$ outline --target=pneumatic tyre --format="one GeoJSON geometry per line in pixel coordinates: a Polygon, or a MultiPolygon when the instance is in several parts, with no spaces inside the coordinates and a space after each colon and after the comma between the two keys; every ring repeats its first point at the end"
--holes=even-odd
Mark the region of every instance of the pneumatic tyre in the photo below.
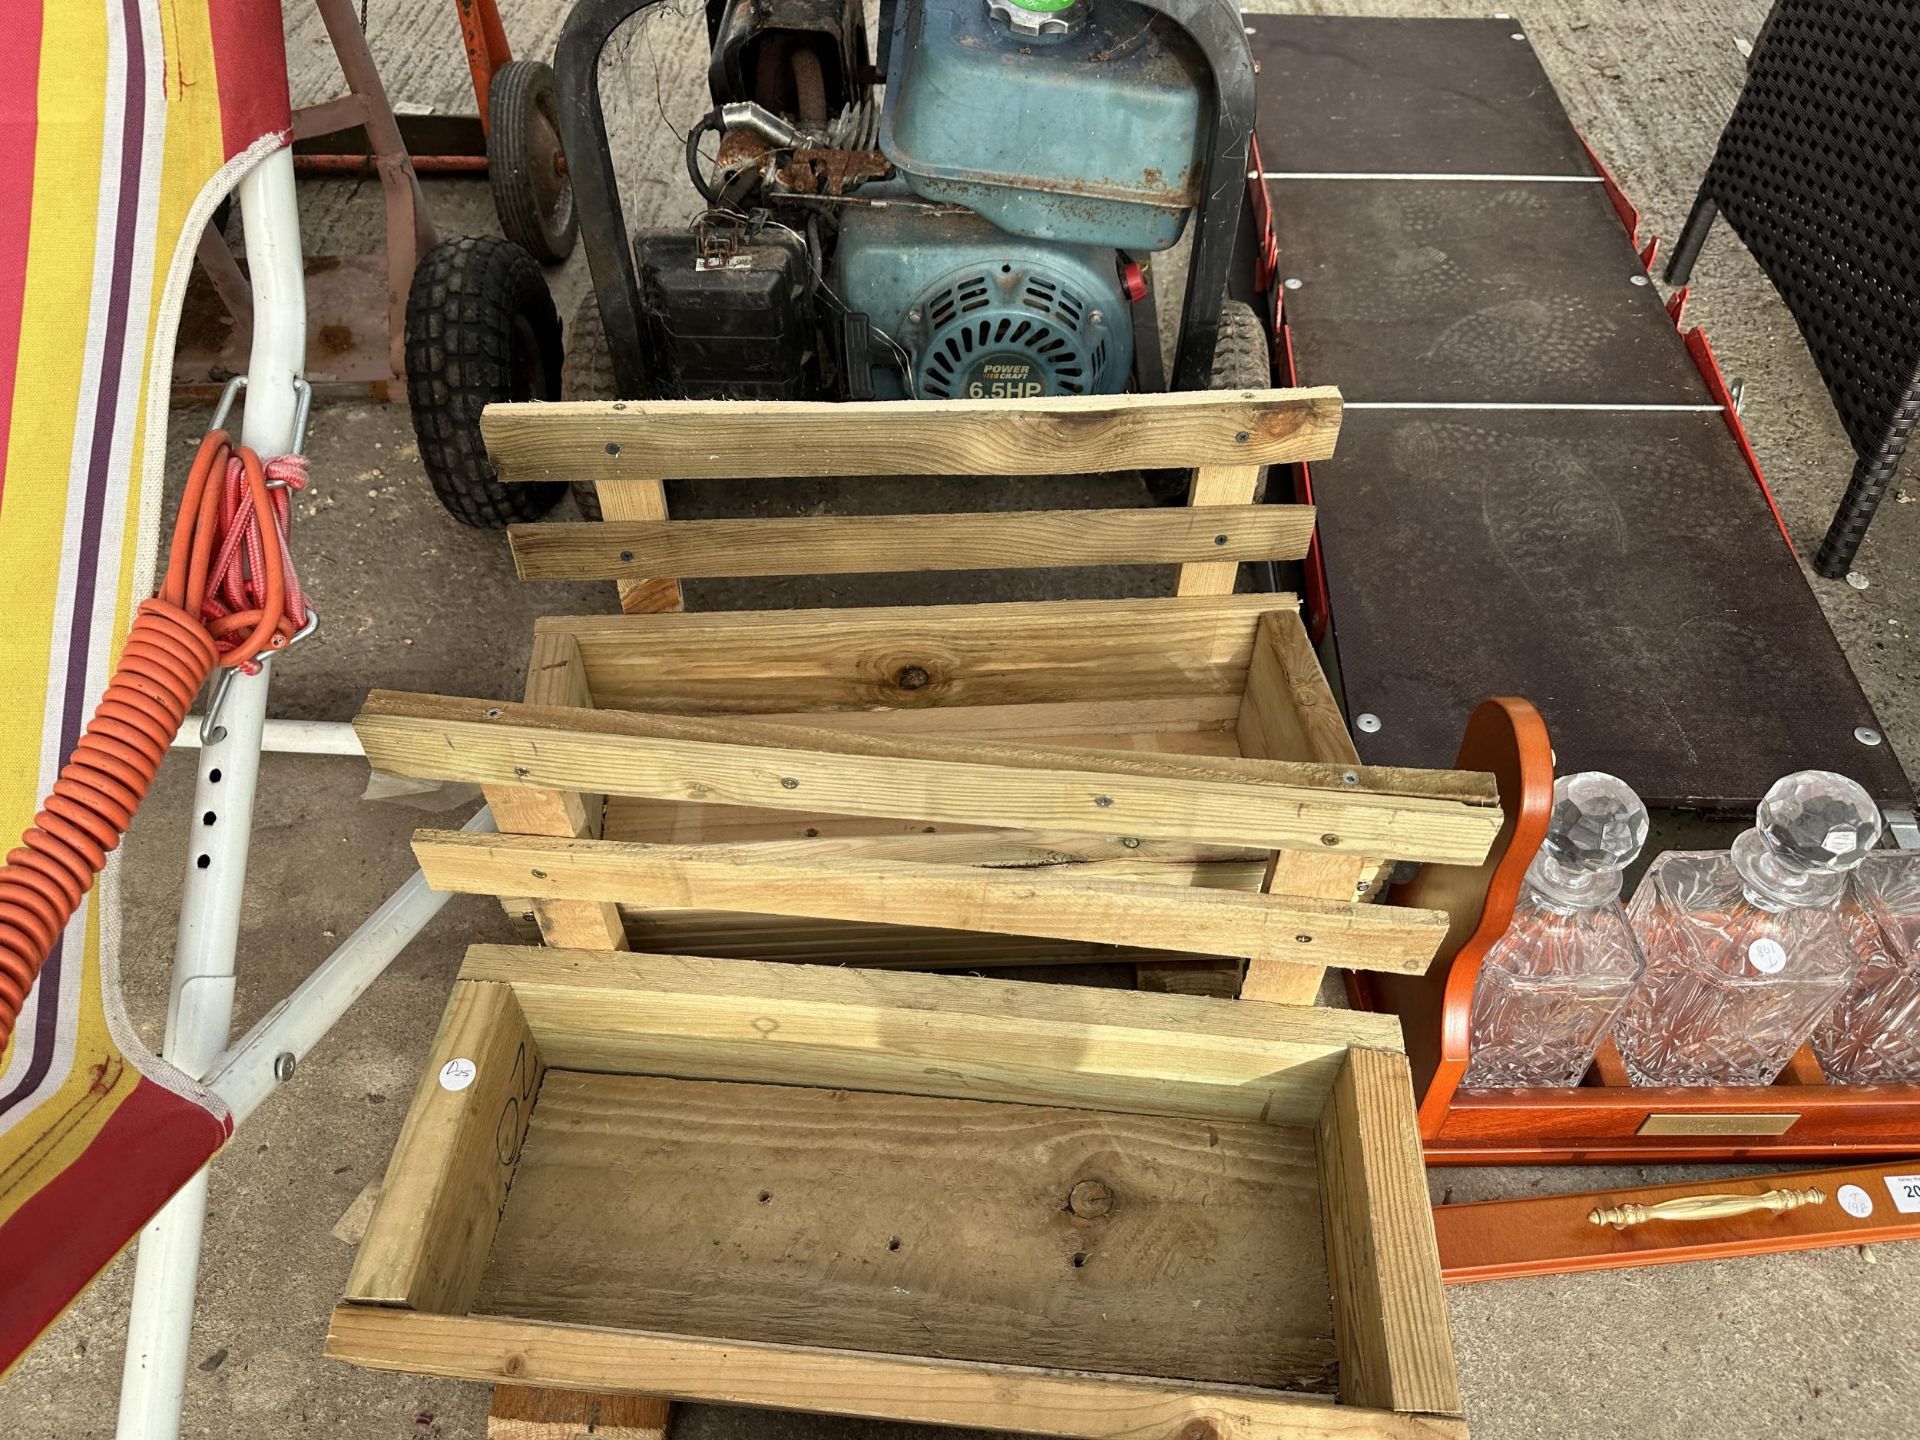
{"type": "MultiPolygon", "coordinates": [[[[1213,391],[1269,388],[1272,384],[1272,359],[1266,330],[1252,305],[1228,298],[1223,305],[1210,387],[1213,391]]],[[[1155,503],[1162,506],[1186,504],[1189,475],[1180,471],[1155,471],[1145,473],[1146,485],[1155,503]]],[[[1268,478],[1264,470],[1256,488],[1256,504],[1264,498],[1268,478]]]]}
{"type": "Polygon", "coordinates": [[[578,220],[562,148],[554,74],[549,66],[539,61],[513,60],[496,69],[489,86],[487,150],[489,186],[503,233],[543,264],[559,264],[571,254],[577,238],[578,220]]]}
{"type": "Polygon", "coordinates": [[[480,433],[481,412],[489,403],[558,397],[562,356],[560,322],[541,270],[524,249],[508,240],[490,236],[450,238],[418,261],[409,293],[405,343],[408,398],[422,462],[439,503],[455,520],[481,529],[537,519],[556,504],[567,488],[560,483],[505,484],[495,476],[480,433]]]}
{"type": "MultiPolygon", "coordinates": [[[[611,351],[595,294],[590,292],[582,299],[567,332],[561,382],[561,399],[571,401],[608,401],[619,398],[611,351]]],[[[576,506],[585,520],[598,521],[602,516],[597,489],[592,481],[578,480],[571,482],[571,490],[576,506]]]]}

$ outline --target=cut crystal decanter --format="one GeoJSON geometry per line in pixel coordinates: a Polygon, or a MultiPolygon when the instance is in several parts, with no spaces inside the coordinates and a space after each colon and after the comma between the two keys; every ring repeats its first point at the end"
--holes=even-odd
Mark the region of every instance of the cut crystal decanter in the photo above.
{"type": "Polygon", "coordinates": [[[1638,1086],[1770,1085],[1852,981],[1862,962],[1838,914],[1850,872],[1880,837],[1881,818],[1864,789],[1831,771],[1802,771],[1777,781],[1757,808],[1755,828],[1742,832],[1728,852],[1667,852],[1651,865],[1627,911],[1647,964],[1615,1026],[1615,1039],[1631,1079],[1638,1086]]]}
{"type": "Polygon", "coordinates": [[[1486,955],[1476,982],[1471,1017],[1471,1057],[1463,1085],[1470,1087],[1576,1086],[1642,970],[1642,958],[1619,900],[1622,869],[1636,857],[1649,831],[1646,808],[1624,781],[1598,771],[1557,779],[1548,834],[1528,869],[1509,929],[1486,955]]]}
{"type": "Polygon", "coordinates": [[[1848,899],[1839,912],[1864,962],[1851,985],[1815,1029],[1811,1043],[1828,1081],[1841,1084],[1920,1083],[1920,852],[1878,851],[1866,857],[1851,876],[1848,899]]]}

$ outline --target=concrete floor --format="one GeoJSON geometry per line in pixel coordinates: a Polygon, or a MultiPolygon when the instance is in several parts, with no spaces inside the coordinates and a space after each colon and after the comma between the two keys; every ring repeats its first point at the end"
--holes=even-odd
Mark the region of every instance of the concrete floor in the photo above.
{"type": "MultiPolygon", "coordinates": [[[[1898,1245],[1456,1289],[1449,1301],[1472,1429],[1477,1437],[1844,1435],[1853,1440],[1909,1434],[1920,1388],[1910,1344],[1920,1324],[1920,1247],[1898,1245]]],[[[464,945],[508,935],[493,903],[458,898],[216,1162],[184,1433],[401,1440],[482,1435],[487,1396],[481,1387],[351,1370],[320,1358],[328,1310],[343,1287],[353,1250],[333,1228],[384,1167],[464,945]]],[[[317,410],[310,443],[317,490],[296,515],[297,546],[326,625],[275,680],[274,714],[345,720],[375,685],[491,696],[517,694],[534,615],[606,608],[605,587],[520,586],[499,537],[460,529],[442,516],[427,493],[403,407],[334,402],[317,410]]],[[[1663,235],[1674,235],[1741,80],[1739,41],[1759,28],[1764,0],[1543,0],[1514,5],[1578,124],[1663,235]]],[[[410,871],[407,838],[421,812],[360,800],[366,771],[352,760],[269,757],[256,827],[237,1021],[243,1027],[295,983],[410,871]]],[[[1746,378],[1748,425],[1792,531],[1808,550],[1819,537],[1851,463],[1846,443],[1790,321],[1746,255],[1722,231],[1699,268],[1692,315],[1709,328],[1728,372],[1746,378]]],[[[1869,589],[1815,582],[1823,606],[1900,754],[1920,756],[1920,665],[1908,636],[1920,623],[1920,514],[1903,488],[1886,505],[1858,561],[1869,589]]],[[[111,1435],[132,1264],[123,1258],[0,1386],[0,1435],[26,1440],[84,1440],[111,1435]]],[[[631,210],[668,222],[689,209],[671,136],[661,136],[658,105],[682,127],[696,110],[701,70],[692,15],[662,14],[649,33],[622,49],[609,82],[631,210]]],[[[126,976],[133,1011],[152,1042],[163,1014],[192,784],[189,765],[166,769],[125,848],[126,976]]],[[[372,36],[396,96],[445,109],[471,108],[450,6],[442,0],[383,0],[372,7],[372,36]]],[[[375,187],[337,182],[303,188],[307,248],[319,254],[368,249],[378,225],[375,187]]],[[[676,1437],[906,1437],[912,1428],[685,1406],[676,1437]]],[[[1435,1171],[1435,1199],[1547,1192],[1685,1172],[1563,1170],[1435,1171]]],[[[317,98],[333,81],[316,22],[291,5],[297,100],[317,98]]],[[[493,227],[480,185],[438,181],[427,188],[445,234],[493,227]]],[[[525,0],[502,6],[521,54],[548,55],[565,7],[525,0]]],[[[1483,14],[1474,4],[1344,0],[1268,8],[1353,13],[1483,14]]],[[[579,257],[553,278],[564,316],[586,287],[579,257]]],[[[182,409],[174,427],[182,466],[205,412],[182,409]]]]}

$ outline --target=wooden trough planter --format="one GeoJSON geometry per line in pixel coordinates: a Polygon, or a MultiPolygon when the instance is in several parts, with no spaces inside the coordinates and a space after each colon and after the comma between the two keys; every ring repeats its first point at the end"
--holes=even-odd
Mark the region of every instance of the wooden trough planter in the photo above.
{"type": "Polygon", "coordinates": [[[1406,1066],[1392,1020],[1366,1014],[955,977],[648,955],[481,946],[468,953],[327,1343],[329,1356],[374,1368],[613,1395],[637,1394],[1113,1440],[1224,1440],[1465,1434],[1406,1066]]]}

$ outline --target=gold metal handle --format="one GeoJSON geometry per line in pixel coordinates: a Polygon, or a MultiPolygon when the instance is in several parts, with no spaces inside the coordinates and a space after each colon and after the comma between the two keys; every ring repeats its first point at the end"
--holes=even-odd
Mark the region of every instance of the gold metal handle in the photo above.
{"type": "Polygon", "coordinates": [[[1614,1225],[1618,1230],[1653,1221],[1701,1221],[1731,1218],[1764,1210],[1778,1215],[1801,1207],[1823,1204],[1827,1196],[1818,1188],[1802,1189],[1774,1189],[1758,1195],[1734,1194],[1707,1194],[1677,1198],[1652,1205],[1627,1204],[1595,1208],[1587,1217],[1593,1225],[1614,1225]]]}

